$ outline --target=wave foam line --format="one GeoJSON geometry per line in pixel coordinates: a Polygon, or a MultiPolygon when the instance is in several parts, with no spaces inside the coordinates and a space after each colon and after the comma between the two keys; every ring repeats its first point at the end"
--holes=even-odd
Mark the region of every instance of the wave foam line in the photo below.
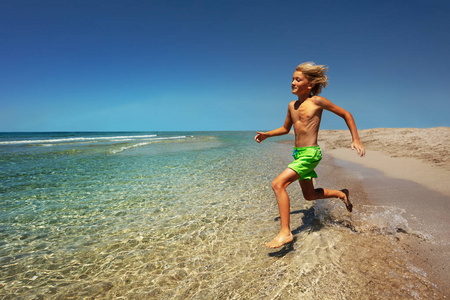
{"type": "Polygon", "coordinates": [[[184,139],[187,137],[185,136],[178,136],[174,137],[168,137],[154,138],[146,142],[143,142],[129,146],[120,148],[119,150],[115,150],[111,151],[112,154],[116,154],[130,149],[148,145],[153,143],[154,141],[161,140],[169,140],[180,139],[184,139]]]}
{"type": "Polygon", "coordinates": [[[64,142],[71,142],[86,141],[105,140],[109,140],[124,141],[132,139],[137,139],[152,138],[157,136],[155,135],[141,135],[139,136],[124,136],[102,137],[90,137],[68,138],[57,139],[35,140],[26,140],[12,141],[8,141],[0,142],[0,145],[27,144],[47,143],[64,142]]]}

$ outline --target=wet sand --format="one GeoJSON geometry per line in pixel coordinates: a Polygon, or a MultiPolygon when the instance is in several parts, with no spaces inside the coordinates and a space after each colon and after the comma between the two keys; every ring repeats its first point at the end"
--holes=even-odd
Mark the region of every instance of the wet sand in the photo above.
{"type": "MultiPolygon", "coordinates": [[[[319,142],[325,154],[335,158],[334,163],[338,166],[350,171],[353,175],[360,179],[370,204],[382,205],[398,208],[407,222],[406,228],[398,228],[399,233],[406,232],[396,236],[398,243],[413,264],[426,272],[426,276],[431,282],[435,283],[444,296],[450,297],[450,232],[450,188],[450,167],[448,160],[450,141],[450,128],[446,127],[425,129],[372,129],[359,131],[360,137],[367,150],[366,158],[360,158],[348,148],[350,141],[350,134],[345,130],[324,130],[320,132],[319,142]]],[[[360,202],[353,205],[365,205],[360,202]]]]}

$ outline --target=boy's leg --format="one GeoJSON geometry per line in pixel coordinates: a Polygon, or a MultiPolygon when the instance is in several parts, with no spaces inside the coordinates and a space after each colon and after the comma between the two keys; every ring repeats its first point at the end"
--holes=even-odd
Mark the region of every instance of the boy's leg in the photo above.
{"type": "Polygon", "coordinates": [[[335,190],[325,189],[319,188],[315,189],[312,180],[300,180],[300,184],[305,200],[313,200],[331,198],[338,198],[342,200],[346,206],[347,210],[352,213],[352,204],[349,198],[349,192],[347,189],[339,190],[341,191],[335,190]]]}
{"type": "Polygon", "coordinates": [[[277,200],[280,216],[281,224],[281,228],[279,234],[271,241],[265,244],[268,248],[277,248],[283,246],[284,244],[292,242],[293,238],[290,228],[290,201],[286,189],[291,183],[299,179],[300,177],[296,172],[288,168],[275,178],[272,184],[272,188],[275,194],[277,200]]]}

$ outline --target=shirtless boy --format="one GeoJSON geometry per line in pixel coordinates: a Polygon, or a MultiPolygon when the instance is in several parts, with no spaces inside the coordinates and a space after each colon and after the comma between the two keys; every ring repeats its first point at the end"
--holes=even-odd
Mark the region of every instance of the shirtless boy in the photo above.
{"type": "Polygon", "coordinates": [[[349,198],[349,192],[345,189],[339,191],[319,188],[315,189],[311,178],[317,178],[314,168],[318,165],[322,157],[320,148],[317,142],[319,128],[323,110],[331,111],[345,120],[352,136],[351,149],[356,151],[360,157],[365,156],[365,150],[359,138],[355,122],[351,114],[344,109],[334,104],[327,99],[318,95],[327,84],[327,67],[308,62],[299,65],[294,72],[291,86],[293,95],[298,96],[298,100],[289,103],[287,116],[283,127],[266,132],[257,132],[255,139],[259,144],[267,138],[287,134],[293,125],[295,134],[294,161],[271,183],[278,203],[281,222],[281,228],[279,234],[271,241],[265,244],[268,248],[277,248],[293,241],[293,236],[290,229],[290,201],[286,189],[292,182],[299,180],[304,198],[309,201],[318,199],[331,198],[340,198],[344,203],[348,211],[352,212],[352,205],[349,198]]]}

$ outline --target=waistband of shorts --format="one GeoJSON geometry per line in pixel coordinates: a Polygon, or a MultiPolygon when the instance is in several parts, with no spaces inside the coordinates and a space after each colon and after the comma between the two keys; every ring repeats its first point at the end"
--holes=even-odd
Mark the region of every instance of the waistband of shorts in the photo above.
{"type": "Polygon", "coordinates": [[[301,151],[302,150],[313,149],[320,150],[320,146],[318,144],[317,146],[313,146],[299,147],[295,147],[294,145],[293,150],[301,151]]]}

